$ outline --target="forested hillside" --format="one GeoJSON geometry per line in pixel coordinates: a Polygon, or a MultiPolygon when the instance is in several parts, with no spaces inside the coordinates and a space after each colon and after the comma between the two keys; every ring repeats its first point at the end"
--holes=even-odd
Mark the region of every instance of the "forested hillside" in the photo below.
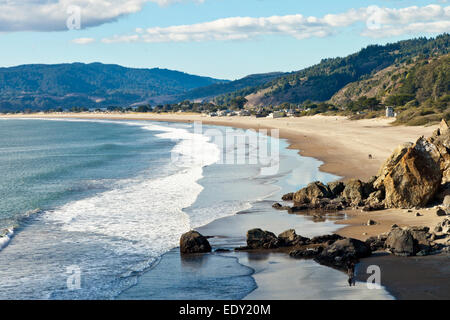
{"type": "Polygon", "coordinates": [[[74,106],[81,107],[97,107],[115,105],[125,106],[130,104],[149,101],[154,97],[180,94],[195,88],[207,86],[211,84],[228,82],[206,77],[202,77],[165,69],[140,69],[128,68],[116,65],[107,65],[99,63],[86,64],[78,63],[71,64],[45,65],[25,65],[7,68],[0,68],[0,111],[31,109],[39,109],[46,110],[58,107],[69,108],[74,106]]]}

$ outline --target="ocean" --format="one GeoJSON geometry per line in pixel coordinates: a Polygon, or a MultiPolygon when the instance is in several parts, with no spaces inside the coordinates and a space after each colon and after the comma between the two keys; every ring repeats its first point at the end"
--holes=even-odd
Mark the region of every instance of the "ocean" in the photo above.
{"type": "MultiPolygon", "coordinates": [[[[224,219],[248,212],[250,220],[266,210],[270,201],[279,199],[283,193],[295,190],[315,180],[332,181],[338,177],[318,171],[321,162],[311,158],[300,157],[295,150],[289,150],[287,141],[264,136],[268,143],[278,148],[278,170],[269,175],[261,173],[270,161],[248,161],[256,152],[245,138],[221,143],[224,133],[233,129],[215,126],[203,126],[203,132],[198,132],[194,125],[143,121],[9,119],[0,121],[0,244],[0,299],[199,299],[243,299],[257,287],[252,275],[254,270],[239,263],[237,258],[226,258],[216,255],[206,256],[204,262],[181,260],[176,248],[181,234],[190,230],[214,225],[224,219]]],[[[330,221],[323,225],[291,216],[308,237],[335,229],[330,221]]],[[[227,244],[240,244],[245,237],[245,231],[235,227],[227,232],[227,244]]],[[[233,130],[236,137],[249,136],[242,130],[233,130]]]]}

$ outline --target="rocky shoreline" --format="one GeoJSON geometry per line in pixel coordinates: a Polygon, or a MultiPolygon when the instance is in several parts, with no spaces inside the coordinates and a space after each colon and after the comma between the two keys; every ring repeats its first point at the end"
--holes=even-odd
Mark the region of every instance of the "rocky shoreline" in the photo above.
{"type": "MultiPolygon", "coordinates": [[[[303,189],[284,195],[281,200],[294,203],[290,206],[275,202],[273,209],[286,210],[290,213],[315,213],[319,215],[349,209],[360,209],[366,212],[395,208],[402,209],[406,212],[426,207],[435,209],[435,215],[443,218],[433,230],[428,227],[420,226],[400,227],[394,224],[390,231],[368,238],[364,241],[335,234],[319,236],[310,239],[297,234],[293,229],[285,231],[277,236],[272,232],[259,229],[252,229],[247,232],[247,246],[236,248],[237,251],[260,251],[283,252],[296,259],[313,259],[318,263],[346,272],[349,263],[357,263],[360,259],[368,257],[377,252],[387,252],[396,256],[423,256],[450,253],[450,221],[447,217],[450,213],[450,129],[444,119],[439,127],[428,140],[422,137],[414,143],[400,145],[385,162],[376,176],[365,182],[355,179],[344,182],[333,182],[326,185],[320,182],[313,182],[303,189]]],[[[180,245],[183,254],[209,252],[213,250],[209,245],[207,238],[193,231],[181,237],[180,245]]],[[[367,225],[376,225],[377,221],[369,220],[367,225]]]]}

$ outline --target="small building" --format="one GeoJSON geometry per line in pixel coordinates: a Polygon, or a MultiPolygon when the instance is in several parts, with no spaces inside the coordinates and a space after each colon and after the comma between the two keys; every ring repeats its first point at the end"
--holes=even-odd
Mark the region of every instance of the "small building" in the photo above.
{"type": "Polygon", "coordinates": [[[386,107],[386,117],[390,118],[395,117],[394,108],[392,107],[386,107]]]}
{"type": "Polygon", "coordinates": [[[251,115],[250,111],[246,110],[240,110],[238,113],[239,116],[249,116],[251,115]]]}
{"type": "Polygon", "coordinates": [[[285,113],[281,111],[274,111],[274,112],[269,114],[267,117],[268,118],[280,118],[285,117],[285,113]]]}

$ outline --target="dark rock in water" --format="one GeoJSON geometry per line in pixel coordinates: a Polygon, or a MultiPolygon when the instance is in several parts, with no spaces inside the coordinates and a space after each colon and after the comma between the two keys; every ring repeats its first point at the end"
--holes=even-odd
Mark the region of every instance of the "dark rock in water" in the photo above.
{"type": "Polygon", "coordinates": [[[328,188],[333,195],[335,197],[339,197],[345,188],[345,184],[342,182],[332,182],[328,184],[328,188]]]}
{"type": "Polygon", "coordinates": [[[324,249],[322,246],[318,246],[320,247],[310,248],[306,248],[303,250],[294,250],[289,253],[290,256],[294,258],[313,258],[320,254],[324,249]]]}
{"type": "Polygon", "coordinates": [[[335,242],[331,245],[327,247],[317,256],[313,259],[318,263],[338,268],[345,269],[348,263],[352,261],[356,261],[361,258],[367,257],[371,255],[371,251],[369,246],[365,243],[361,241],[355,239],[349,238],[344,238],[346,239],[339,240],[335,242]]]}
{"type": "Polygon", "coordinates": [[[310,239],[297,235],[294,229],[290,229],[278,235],[279,245],[282,246],[286,247],[298,245],[303,245],[309,243],[310,239]]]}
{"type": "Polygon", "coordinates": [[[345,209],[345,204],[342,202],[331,201],[331,202],[323,206],[322,209],[326,211],[341,211],[345,209]]]}
{"type": "Polygon", "coordinates": [[[355,179],[351,179],[346,183],[344,191],[343,190],[342,195],[352,207],[363,205],[364,193],[364,187],[363,183],[359,180],[355,179]]]}
{"type": "Polygon", "coordinates": [[[294,197],[294,193],[289,193],[284,195],[283,194],[282,199],[284,201],[292,201],[294,197]]]}
{"type": "Polygon", "coordinates": [[[388,250],[395,255],[402,256],[411,256],[415,255],[417,251],[417,247],[414,243],[414,239],[412,234],[409,230],[405,230],[398,228],[391,230],[386,240],[385,245],[388,250]]]}
{"type": "Polygon", "coordinates": [[[336,234],[332,234],[330,235],[326,235],[314,237],[310,240],[311,245],[312,244],[328,244],[328,245],[332,244],[336,241],[344,239],[344,238],[336,234]]]}
{"type": "Polygon", "coordinates": [[[304,204],[313,203],[320,199],[329,198],[333,196],[331,192],[328,187],[322,183],[317,181],[310,184],[307,187],[300,190],[295,193],[293,199],[295,203],[304,204]]]}
{"type": "Polygon", "coordinates": [[[281,210],[282,206],[283,207],[280,203],[276,203],[272,205],[273,208],[279,210],[281,210]]]}
{"type": "Polygon", "coordinates": [[[288,210],[291,208],[288,206],[283,206],[279,203],[276,203],[272,205],[273,208],[277,210],[288,210]]]}
{"type": "Polygon", "coordinates": [[[247,247],[251,249],[273,249],[279,247],[279,241],[277,237],[273,233],[268,231],[264,231],[260,229],[252,229],[247,232],[247,247]]]}
{"type": "Polygon", "coordinates": [[[220,249],[217,249],[213,252],[220,253],[226,253],[232,251],[228,249],[218,248],[220,249]]]}
{"type": "Polygon", "coordinates": [[[339,198],[333,199],[325,198],[317,199],[310,203],[295,203],[295,206],[287,209],[289,213],[295,213],[308,210],[334,211],[341,211],[346,207],[346,203],[339,198]]]}
{"type": "Polygon", "coordinates": [[[211,247],[206,237],[202,236],[201,234],[196,231],[191,231],[182,235],[180,239],[180,253],[185,254],[204,253],[211,252],[211,247]]]}
{"type": "Polygon", "coordinates": [[[310,205],[306,204],[302,204],[304,205],[297,205],[292,207],[288,209],[288,213],[292,214],[303,211],[312,209],[311,208],[310,205]]]}

